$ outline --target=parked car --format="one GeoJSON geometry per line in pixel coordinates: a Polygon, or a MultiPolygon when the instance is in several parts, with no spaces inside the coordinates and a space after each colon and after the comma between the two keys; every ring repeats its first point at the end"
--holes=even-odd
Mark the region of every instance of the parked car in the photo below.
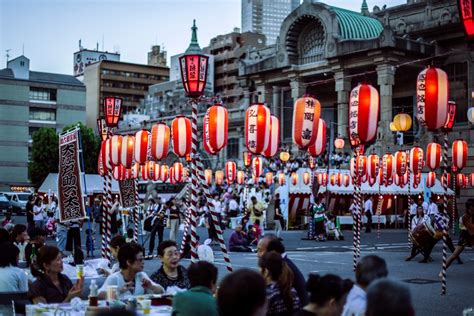
{"type": "Polygon", "coordinates": [[[0,211],[1,213],[5,213],[12,210],[12,205],[10,201],[7,197],[6,195],[0,193],[0,211]]]}
{"type": "Polygon", "coordinates": [[[26,206],[30,193],[24,192],[2,192],[10,201],[12,205],[12,208],[13,212],[19,215],[26,212],[26,206]]]}

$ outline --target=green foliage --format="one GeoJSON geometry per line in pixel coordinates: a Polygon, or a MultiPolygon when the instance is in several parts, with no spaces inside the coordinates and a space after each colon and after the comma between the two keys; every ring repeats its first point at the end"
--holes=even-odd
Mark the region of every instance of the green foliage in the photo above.
{"type": "Polygon", "coordinates": [[[58,144],[59,138],[54,128],[41,128],[31,136],[33,141],[32,146],[32,154],[31,161],[29,165],[29,173],[31,181],[35,186],[39,187],[49,173],[53,173],[58,172],[58,144]]]}
{"type": "Polygon", "coordinates": [[[97,174],[97,166],[98,156],[100,149],[100,139],[94,134],[94,130],[86,126],[81,123],[76,124],[64,127],[63,131],[70,129],[78,124],[80,126],[80,130],[82,141],[83,149],[83,153],[85,172],[89,174],[97,174]]]}

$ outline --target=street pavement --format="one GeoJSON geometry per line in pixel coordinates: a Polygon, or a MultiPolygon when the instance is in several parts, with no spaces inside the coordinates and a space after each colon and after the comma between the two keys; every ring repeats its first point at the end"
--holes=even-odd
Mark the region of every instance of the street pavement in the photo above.
{"type": "MultiPolygon", "coordinates": [[[[363,233],[361,237],[361,256],[370,255],[378,255],[386,260],[389,271],[389,277],[405,283],[410,288],[416,315],[462,315],[463,308],[474,307],[474,253],[473,249],[467,249],[463,252],[462,257],[464,264],[453,263],[447,274],[447,295],[441,296],[441,283],[438,275],[442,266],[442,242],[438,243],[432,253],[433,262],[427,264],[419,263],[421,254],[410,262],[403,261],[409,253],[407,242],[407,232],[403,229],[382,229],[379,237],[376,229],[369,234],[363,233]]],[[[286,231],[282,233],[283,241],[288,254],[306,277],[310,273],[326,274],[331,273],[354,280],[352,242],[352,232],[345,230],[345,241],[330,241],[320,242],[309,240],[302,240],[305,236],[305,231],[286,231]]],[[[246,268],[257,269],[257,258],[255,253],[230,253],[232,265],[234,269],[246,268]]],[[[213,245],[216,264],[219,270],[219,281],[227,274],[226,266],[218,245],[213,245]]],[[[145,261],[145,271],[150,274],[160,267],[159,259],[145,261]]],[[[207,230],[199,226],[198,231],[202,242],[207,236],[207,230]]],[[[228,228],[223,235],[226,241],[232,231],[228,228]]],[[[96,240],[96,249],[100,248],[100,237],[97,233],[96,240]]],[[[182,259],[182,265],[187,266],[191,261],[187,259],[182,259]]],[[[169,231],[165,230],[165,240],[169,235],[169,231]]],[[[85,251],[85,240],[83,235],[82,242],[85,251]]],[[[22,218],[17,218],[16,222],[23,222],[22,218]]],[[[100,256],[100,249],[96,251],[96,256],[100,256]]],[[[178,234],[178,244],[182,235],[178,234]]],[[[453,236],[455,244],[458,236],[453,236]]],[[[55,243],[52,239],[47,243],[55,243]]]]}

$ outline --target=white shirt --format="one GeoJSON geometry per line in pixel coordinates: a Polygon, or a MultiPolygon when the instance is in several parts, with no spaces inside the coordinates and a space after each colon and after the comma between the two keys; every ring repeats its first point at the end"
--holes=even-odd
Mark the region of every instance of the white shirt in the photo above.
{"type": "Polygon", "coordinates": [[[19,256],[19,260],[21,261],[25,261],[25,249],[28,243],[28,242],[24,241],[26,242],[20,243],[14,242],[14,244],[19,250],[20,251],[19,256]]]}
{"type": "Polygon", "coordinates": [[[416,215],[416,211],[418,206],[416,203],[412,203],[409,210],[409,214],[412,215],[416,215]]]}
{"type": "Polygon", "coordinates": [[[42,219],[44,219],[43,215],[43,211],[44,207],[43,205],[39,206],[35,205],[33,207],[34,219],[33,217],[34,221],[44,220],[42,219]]]}
{"type": "Polygon", "coordinates": [[[370,212],[371,215],[373,213],[372,208],[373,206],[372,201],[371,199],[367,199],[369,200],[365,201],[364,206],[364,211],[366,212],[370,212]]]}
{"type": "Polygon", "coordinates": [[[424,210],[424,214],[427,214],[429,205],[428,206],[428,202],[424,201],[422,204],[423,210],[424,210]]]}
{"type": "Polygon", "coordinates": [[[12,266],[7,266],[9,267],[4,267],[0,268],[0,293],[11,292],[28,292],[28,283],[27,274],[22,270],[16,267],[12,266]]]}
{"type": "Polygon", "coordinates": [[[126,283],[124,279],[121,270],[108,276],[105,281],[101,288],[99,289],[99,293],[106,292],[108,286],[112,285],[116,285],[118,288],[118,299],[126,299],[129,297],[134,295],[153,294],[153,292],[150,288],[145,290],[142,286],[142,279],[148,279],[153,285],[157,284],[149,279],[148,275],[144,272],[140,272],[135,275],[135,281],[134,292],[128,291],[120,294],[120,289],[124,287],[126,283]]]}
{"type": "Polygon", "coordinates": [[[439,214],[438,207],[436,203],[430,203],[428,208],[427,215],[429,216],[439,214]]]}
{"type": "Polygon", "coordinates": [[[218,200],[213,200],[214,211],[219,214],[223,213],[222,212],[222,203],[218,200]]]}
{"type": "Polygon", "coordinates": [[[353,202],[350,207],[349,209],[353,215],[355,215],[359,214],[359,209],[357,203],[353,202]]]}
{"type": "Polygon", "coordinates": [[[239,206],[236,200],[235,199],[231,199],[229,202],[229,209],[235,211],[233,210],[238,210],[239,206]]]}
{"type": "Polygon", "coordinates": [[[354,285],[348,295],[346,301],[342,314],[342,316],[363,316],[366,310],[367,300],[366,292],[362,288],[355,284],[354,285]]]}
{"type": "Polygon", "coordinates": [[[426,222],[429,222],[430,220],[430,219],[427,215],[423,215],[425,216],[419,218],[415,216],[412,220],[411,223],[411,228],[412,232],[419,224],[426,222]]]}

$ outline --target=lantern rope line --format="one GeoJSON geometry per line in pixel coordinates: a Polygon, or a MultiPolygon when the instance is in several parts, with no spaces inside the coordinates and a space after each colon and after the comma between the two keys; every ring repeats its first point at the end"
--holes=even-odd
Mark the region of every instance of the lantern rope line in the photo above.
{"type": "Polygon", "coordinates": [[[106,253],[106,257],[109,261],[110,263],[112,257],[110,247],[109,247],[111,239],[111,225],[112,213],[111,215],[112,207],[112,176],[111,174],[112,170],[108,170],[107,175],[106,173],[107,183],[107,210],[106,215],[107,219],[106,234],[107,244],[106,253]]]}
{"type": "MultiPolygon", "coordinates": [[[[227,269],[231,273],[233,270],[230,259],[223,236],[222,228],[221,228],[218,216],[216,212],[213,204],[211,198],[209,187],[206,181],[204,173],[204,168],[199,156],[197,156],[195,162],[196,160],[196,169],[199,181],[203,189],[204,194],[208,205],[209,210],[211,214],[213,224],[217,235],[221,250],[223,254],[227,269]]],[[[211,225],[211,223],[208,224],[211,225]]]]}
{"type": "Polygon", "coordinates": [[[101,217],[102,215],[101,226],[101,255],[103,259],[107,258],[107,245],[108,247],[106,236],[107,214],[108,210],[107,209],[107,203],[106,199],[107,193],[107,180],[105,174],[103,177],[103,194],[101,204],[102,202],[102,212],[101,217]]]}
{"type": "Polygon", "coordinates": [[[192,262],[196,262],[198,259],[196,250],[197,242],[196,222],[197,216],[197,205],[198,203],[197,198],[198,180],[198,175],[196,165],[196,158],[198,146],[197,129],[197,124],[198,102],[195,98],[191,100],[192,112],[191,123],[192,135],[191,158],[192,173],[191,176],[192,181],[191,198],[190,216],[189,217],[191,232],[191,256],[192,262]]]}
{"type": "MultiPolygon", "coordinates": [[[[444,209],[443,210],[443,216],[448,216],[448,180],[448,166],[447,162],[448,156],[447,157],[448,149],[448,135],[446,131],[443,136],[444,136],[443,159],[443,171],[444,181],[441,182],[444,188],[443,205],[444,209]]],[[[447,228],[443,226],[443,238],[442,261],[442,289],[441,294],[444,295],[446,294],[447,280],[446,282],[447,272],[447,228]]]]}

